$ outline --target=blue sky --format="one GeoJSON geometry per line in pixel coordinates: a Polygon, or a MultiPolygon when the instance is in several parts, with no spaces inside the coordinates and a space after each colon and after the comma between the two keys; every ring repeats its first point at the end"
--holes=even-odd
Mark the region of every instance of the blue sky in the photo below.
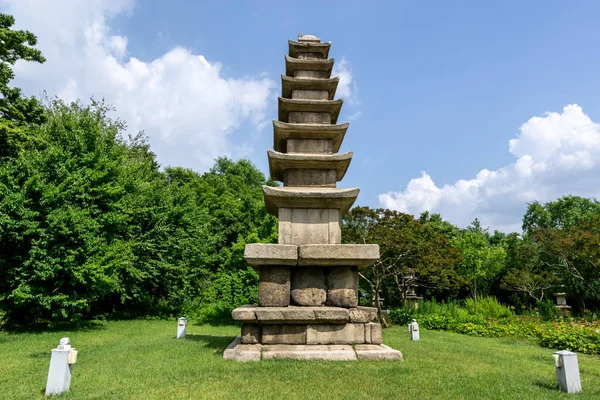
{"type": "Polygon", "coordinates": [[[331,56],[335,57],[342,83],[340,91],[346,100],[340,120],[352,122],[341,151],[354,150],[354,159],[341,187],[361,187],[358,204],[388,207],[415,214],[428,209],[463,227],[476,217],[493,229],[518,230],[527,201],[549,201],[567,193],[600,198],[600,96],[600,54],[597,50],[600,39],[600,3],[591,1],[462,1],[448,2],[368,1],[292,2],[274,1],[232,2],[100,0],[85,1],[63,0],[54,2],[3,0],[2,9],[16,16],[18,26],[35,32],[48,62],[42,66],[18,65],[16,84],[32,95],[45,91],[69,100],[102,96],[117,107],[117,114],[128,122],[131,130],[145,129],[161,163],[184,166],[205,172],[216,156],[247,157],[267,173],[266,150],[272,146],[271,120],[277,117],[276,102],[288,39],[296,39],[298,32],[314,34],[332,43],[331,56]]]}

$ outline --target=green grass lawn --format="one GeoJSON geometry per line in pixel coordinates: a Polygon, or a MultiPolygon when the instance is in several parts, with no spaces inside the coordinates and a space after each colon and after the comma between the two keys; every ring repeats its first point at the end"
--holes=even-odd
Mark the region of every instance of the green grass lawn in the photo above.
{"type": "Polygon", "coordinates": [[[488,339],[443,332],[422,330],[420,342],[410,342],[405,327],[395,327],[384,331],[384,343],[404,352],[404,362],[367,362],[265,361],[258,363],[239,363],[222,359],[223,350],[238,333],[238,328],[188,325],[187,340],[175,340],[176,321],[121,321],[105,323],[89,329],[67,332],[21,333],[16,334],[0,332],[0,399],[30,399],[43,398],[51,350],[62,336],[68,336],[79,351],[78,361],[74,368],[70,392],[59,398],[72,399],[272,399],[359,399],[374,398],[397,399],[550,399],[559,398],[600,399],[600,358],[579,354],[579,363],[584,394],[568,395],[557,390],[551,350],[513,339],[488,339]]]}

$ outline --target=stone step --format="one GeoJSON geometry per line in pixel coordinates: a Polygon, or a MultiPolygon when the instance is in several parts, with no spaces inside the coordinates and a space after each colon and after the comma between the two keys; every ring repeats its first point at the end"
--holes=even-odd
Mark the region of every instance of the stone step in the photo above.
{"type": "Polygon", "coordinates": [[[269,166],[271,178],[282,182],[286,181],[286,186],[311,186],[311,183],[315,185],[323,185],[325,181],[319,175],[311,174],[307,171],[298,171],[295,176],[285,171],[294,170],[321,170],[324,175],[328,169],[336,172],[332,177],[334,179],[333,186],[336,181],[341,181],[346,173],[352,159],[353,152],[348,152],[336,155],[316,154],[294,154],[284,153],[268,150],[268,154],[269,166]],[[307,175],[303,180],[299,174],[307,175]],[[296,185],[295,182],[300,182],[302,185],[296,185]]]}
{"type": "Polygon", "coordinates": [[[274,150],[279,152],[286,153],[290,152],[288,149],[288,140],[331,140],[331,152],[336,153],[338,152],[346,132],[350,123],[336,124],[319,124],[289,123],[273,120],[274,140],[274,150]]]}
{"type": "Polygon", "coordinates": [[[299,58],[316,58],[327,59],[329,52],[331,44],[330,42],[323,43],[307,42],[300,42],[288,40],[289,49],[288,53],[290,57],[299,58]]]}
{"type": "Polygon", "coordinates": [[[313,78],[297,78],[281,75],[282,85],[282,97],[290,99],[308,99],[333,100],[340,78],[336,77],[327,79],[313,78]],[[300,92],[293,92],[295,91],[302,91],[300,92]]]}
{"type": "Polygon", "coordinates": [[[302,75],[306,72],[313,72],[311,76],[326,79],[330,78],[335,60],[334,58],[324,59],[302,59],[291,57],[285,54],[286,76],[293,77],[298,77],[298,75],[302,75]]]}
{"type": "Polygon", "coordinates": [[[224,359],[242,362],[278,359],[305,360],[334,361],[353,361],[357,360],[378,361],[399,361],[403,360],[403,356],[401,352],[393,349],[383,344],[379,345],[365,344],[358,344],[354,346],[348,345],[280,345],[242,344],[239,336],[227,347],[223,355],[224,359]]]}
{"type": "Polygon", "coordinates": [[[343,99],[331,100],[290,99],[278,97],[278,120],[284,122],[295,122],[291,116],[295,115],[299,118],[301,117],[300,113],[305,114],[311,118],[304,118],[301,122],[309,123],[314,122],[330,124],[336,124],[343,104],[343,99]],[[321,119],[320,115],[326,117],[321,119]]]}
{"type": "Polygon", "coordinates": [[[355,201],[360,191],[358,188],[345,189],[347,188],[303,187],[278,187],[262,186],[267,212],[278,217],[278,212],[280,208],[320,209],[339,209],[341,216],[348,211],[355,201]]]}

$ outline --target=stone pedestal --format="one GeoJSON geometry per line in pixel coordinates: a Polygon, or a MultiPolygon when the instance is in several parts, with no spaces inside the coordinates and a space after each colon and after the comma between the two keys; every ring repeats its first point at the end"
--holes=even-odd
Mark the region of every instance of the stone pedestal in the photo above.
{"type": "Polygon", "coordinates": [[[340,77],[330,78],[334,60],[328,58],[330,43],[321,43],[317,36],[301,35],[297,41],[289,41],[289,54],[286,58],[286,73],[282,78],[282,95],[278,101],[278,121],[274,121],[274,151],[268,150],[270,177],[283,183],[282,187],[263,186],[266,210],[280,219],[278,244],[247,244],[244,255],[247,262],[259,271],[258,306],[245,306],[235,309],[232,314],[234,320],[242,322],[242,332],[224,353],[224,358],[242,361],[257,361],[261,359],[366,360],[400,360],[403,354],[383,345],[381,325],[373,322],[377,317],[376,308],[358,307],[358,269],[370,266],[379,259],[379,247],[375,244],[341,244],[341,216],[351,207],[360,190],[337,188],[337,183],[343,179],[353,156],[352,152],[337,154],[349,123],[337,124],[343,100],[334,98],[340,77]]]}

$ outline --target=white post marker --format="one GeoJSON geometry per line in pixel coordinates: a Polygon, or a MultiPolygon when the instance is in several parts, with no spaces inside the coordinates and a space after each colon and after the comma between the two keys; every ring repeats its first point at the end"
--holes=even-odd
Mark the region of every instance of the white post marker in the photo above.
{"type": "Polygon", "coordinates": [[[69,390],[71,378],[72,364],[76,363],[77,357],[77,350],[71,347],[69,338],[65,337],[60,339],[59,345],[54,349],[52,351],[48,375],[45,394],[46,396],[63,393],[69,390]]]}
{"type": "Polygon", "coordinates": [[[561,390],[568,393],[577,393],[582,391],[577,356],[575,353],[564,350],[553,353],[558,383],[561,390]]]}
{"type": "Polygon", "coordinates": [[[182,317],[178,319],[177,335],[177,339],[181,339],[186,337],[186,333],[187,319],[184,317],[182,317]]]}
{"type": "Polygon", "coordinates": [[[415,318],[409,326],[409,329],[411,337],[411,340],[415,341],[419,341],[420,339],[419,325],[418,324],[415,318]]]}

